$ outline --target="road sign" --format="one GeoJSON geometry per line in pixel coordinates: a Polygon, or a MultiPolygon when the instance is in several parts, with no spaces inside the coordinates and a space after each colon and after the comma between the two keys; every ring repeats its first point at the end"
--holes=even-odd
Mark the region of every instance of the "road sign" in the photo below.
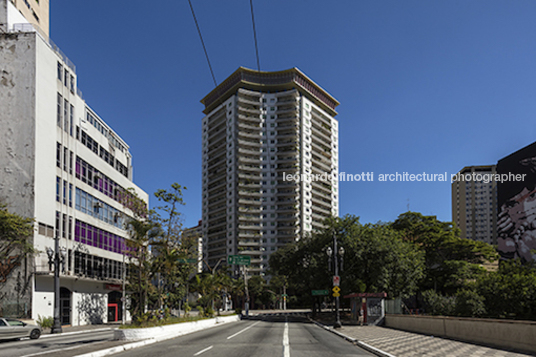
{"type": "Polygon", "coordinates": [[[250,265],[251,263],[251,258],[250,256],[242,255],[229,255],[228,258],[228,264],[231,265],[250,265]]]}
{"type": "Polygon", "coordinates": [[[337,293],[340,292],[341,288],[340,290],[340,287],[336,286],[332,288],[333,292],[337,293]]]}
{"type": "Polygon", "coordinates": [[[329,291],[327,290],[312,290],[312,296],[325,296],[329,295],[329,291]]]}
{"type": "Polygon", "coordinates": [[[334,292],[333,295],[335,297],[339,297],[340,295],[340,293],[336,292],[334,292]]]}
{"type": "Polygon", "coordinates": [[[339,286],[340,284],[340,276],[333,276],[333,286],[339,286]]]}
{"type": "Polygon", "coordinates": [[[179,261],[177,262],[182,263],[197,263],[197,259],[186,259],[182,258],[177,260],[179,261]]]}

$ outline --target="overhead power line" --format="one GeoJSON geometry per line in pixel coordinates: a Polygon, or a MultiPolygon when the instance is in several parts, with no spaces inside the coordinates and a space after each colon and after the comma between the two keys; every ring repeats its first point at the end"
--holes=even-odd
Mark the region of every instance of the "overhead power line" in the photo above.
{"type": "Polygon", "coordinates": [[[213,80],[216,87],[217,87],[217,82],[210,62],[207,50],[206,49],[200,29],[198,22],[196,18],[194,10],[192,5],[191,0],[188,0],[189,4],[193,17],[196,26],[202,45],[207,61],[211,74],[213,80]]]}
{"type": "Polygon", "coordinates": [[[250,4],[252,21],[254,38],[256,54],[257,64],[258,71],[260,72],[260,63],[259,56],[257,39],[255,22],[254,15],[253,4],[253,0],[250,0],[250,4]]]}

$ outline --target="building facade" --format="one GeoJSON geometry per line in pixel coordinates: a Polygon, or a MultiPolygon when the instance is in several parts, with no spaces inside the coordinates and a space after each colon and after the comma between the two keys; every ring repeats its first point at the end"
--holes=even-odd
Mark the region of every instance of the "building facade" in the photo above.
{"type": "Polygon", "coordinates": [[[497,164],[497,171],[502,179],[498,186],[498,250],[502,259],[519,259],[524,263],[536,261],[536,141],[499,160],[497,164]]]}
{"type": "Polygon", "coordinates": [[[326,217],[338,215],[338,122],[335,118],[338,101],[296,68],[275,72],[261,72],[241,67],[201,100],[205,107],[202,124],[203,136],[203,197],[203,241],[205,257],[211,267],[221,262],[225,263],[228,256],[242,254],[251,256],[251,265],[247,268],[250,275],[263,275],[268,267],[269,255],[279,248],[323,227],[323,222],[326,217]]]}
{"type": "Polygon", "coordinates": [[[31,24],[33,28],[39,31],[45,38],[49,38],[49,0],[4,0],[0,4],[3,2],[4,4],[0,6],[0,18],[3,18],[2,13],[11,18],[21,16],[25,18],[25,22],[15,21],[5,21],[0,24],[0,29],[6,31],[10,31],[14,28],[7,28],[7,23],[17,26],[27,22],[31,24]],[[7,7],[7,2],[9,1],[12,5],[11,7],[7,7]]]}
{"type": "MultiPolygon", "coordinates": [[[[8,205],[9,211],[35,219],[35,231],[31,241],[39,253],[8,271],[7,281],[0,285],[0,298],[4,314],[25,315],[35,319],[39,316],[53,316],[53,265],[49,264],[47,252],[54,248],[55,239],[59,240],[62,261],[60,274],[61,322],[65,325],[79,325],[120,320],[122,311],[121,292],[124,279],[127,232],[124,224],[131,215],[134,201],[141,199],[148,203],[148,195],[132,182],[132,158],[127,144],[87,105],[78,89],[78,80],[75,67],[61,51],[37,31],[28,31],[32,26],[19,15],[1,19],[11,31],[0,34],[0,63],[2,75],[0,94],[0,171],[0,200],[8,205]],[[12,313],[14,305],[18,312],[12,313]]],[[[12,14],[16,11],[11,2],[2,0],[12,14]]]]}
{"type": "Polygon", "coordinates": [[[182,235],[182,239],[192,240],[191,244],[192,243],[195,247],[195,253],[197,261],[196,268],[196,273],[202,273],[204,261],[203,263],[204,256],[203,252],[202,225],[202,220],[198,220],[198,225],[183,230],[182,235]]]}
{"type": "Polygon", "coordinates": [[[461,237],[469,239],[481,241],[491,244],[497,244],[497,182],[489,175],[497,175],[497,170],[496,165],[486,165],[482,166],[471,166],[465,167],[457,173],[451,185],[452,193],[452,220],[461,231],[461,237]]]}

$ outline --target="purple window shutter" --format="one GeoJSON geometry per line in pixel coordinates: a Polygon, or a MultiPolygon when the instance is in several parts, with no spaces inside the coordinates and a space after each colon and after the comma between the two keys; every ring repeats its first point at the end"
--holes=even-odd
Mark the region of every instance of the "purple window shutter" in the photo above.
{"type": "Polygon", "coordinates": [[[101,248],[102,250],[103,246],[103,231],[99,231],[99,243],[98,248],[101,248]]]}
{"type": "Polygon", "coordinates": [[[98,247],[99,241],[99,228],[98,230],[95,226],[94,228],[93,243],[92,245],[95,247],[98,247]]]}

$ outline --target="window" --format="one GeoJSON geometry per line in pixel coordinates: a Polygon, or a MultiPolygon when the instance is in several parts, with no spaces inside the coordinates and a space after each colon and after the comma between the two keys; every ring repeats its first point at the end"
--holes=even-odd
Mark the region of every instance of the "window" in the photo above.
{"type": "Polygon", "coordinates": [[[55,237],[60,237],[60,231],[59,233],[60,227],[60,212],[56,211],[55,228],[55,237]]]}
{"type": "Polygon", "coordinates": [[[63,83],[63,66],[59,61],[57,64],[57,76],[58,80],[62,81],[63,83]]]}
{"type": "Polygon", "coordinates": [[[74,77],[72,74],[70,77],[70,88],[71,92],[75,93],[74,92],[74,77]]]}
{"type": "Polygon", "coordinates": [[[59,143],[57,143],[57,148],[56,157],[57,163],[56,163],[58,168],[61,168],[61,157],[62,145],[59,143]]]}
{"type": "Polygon", "coordinates": [[[64,74],[64,82],[65,86],[68,86],[69,74],[68,70],[65,67],[64,74]]]}
{"type": "Polygon", "coordinates": [[[67,204],[67,183],[64,179],[63,182],[63,204],[67,204]]]}
{"type": "Polygon", "coordinates": [[[69,108],[69,104],[67,100],[68,99],[64,99],[64,120],[64,127],[63,127],[65,132],[68,132],[69,128],[69,117],[68,112],[69,108]]]}
{"type": "Polygon", "coordinates": [[[66,147],[64,147],[63,154],[63,169],[66,173],[67,172],[68,162],[68,148],[66,147]]]}
{"type": "Polygon", "coordinates": [[[57,177],[56,180],[56,201],[59,202],[60,202],[60,184],[61,180],[60,177],[57,177]]]}
{"type": "Polygon", "coordinates": [[[73,132],[74,114],[74,106],[72,105],[70,105],[70,110],[69,127],[69,132],[70,136],[73,136],[73,132]]]}
{"type": "Polygon", "coordinates": [[[63,100],[61,94],[58,93],[57,96],[57,126],[61,128],[62,122],[62,106],[63,100]]]}
{"type": "MultiPolygon", "coordinates": [[[[68,226],[68,239],[71,240],[72,240],[72,227],[73,219],[70,215],[69,217],[68,226]]],[[[69,266],[71,265],[69,262],[69,266]]]]}
{"type": "Polygon", "coordinates": [[[72,196],[73,186],[70,182],[69,184],[68,201],[69,207],[72,207],[72,196]]]}
{"type": "Polygon", "coordinates": [[[74,152],[70,151],[69,162],[69,174],[73,175],[73,153],[74,152]]]}
{"type": "Polygon", "coordinates": [[[65,214],[63,214],[62,221],[62,237],[65,238],[66,238],[67,228],[67,215],[65,214]]]}

